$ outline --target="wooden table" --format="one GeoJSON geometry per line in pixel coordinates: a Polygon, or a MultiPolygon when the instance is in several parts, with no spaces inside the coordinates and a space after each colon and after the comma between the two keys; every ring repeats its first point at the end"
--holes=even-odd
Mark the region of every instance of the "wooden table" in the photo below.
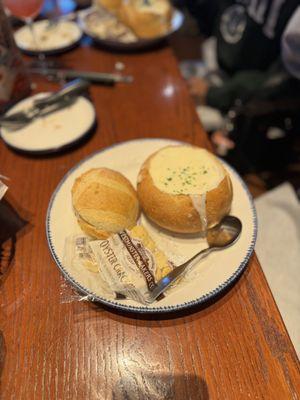
{"type": "MultiPolygon", "coordinates": [[[[65,173],[81,159],[96,150],[124,140],[143,137],[161,137],[181,139],[198,145],[209,146],[208,140],[200,124],[170,48],[162,47],[150,52],[131,55],[112,54],[85,45],[61,57],[63,61],[77,68],[111,71],[116,61],[123,61],[126,66],[125,72],[135,76],[133,85],[121,84],[114,88],[93,85],[90,92],[98,115],[98,126],[94,135],[82,146],[66,153],[47,157],[26,157],[13,152],[0,142],[0,172],[10,177],[7,201],[19,215],[30,222],[17,235],[14,261],[7,270],[0,287],[1,293],[2,367],[2,400],[48,400],[171,399],[297,399],[300,395],[300,380],[298,360],[256,256],[253,255],[244,274],[228,292],[204,307],[195,308],[185,313],[160,316],[125,315],[85,302],[72,301],[73,291],[64,281],[49,252],[45,235],[45,216],[51,194],[65,173]]],[[[54,85],[39,78],[37,90],[55,89],[54,85]]],[[[7,228],[2,224],[0,228],[2,232],[7,228]]]]}

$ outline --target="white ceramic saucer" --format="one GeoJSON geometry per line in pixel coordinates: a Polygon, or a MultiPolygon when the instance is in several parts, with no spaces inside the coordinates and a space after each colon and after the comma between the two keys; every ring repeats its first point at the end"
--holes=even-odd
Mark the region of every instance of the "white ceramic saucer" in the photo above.
{"type": "Polygon", "coordinates": [[[53,54],[68,50],[74,46],[81,39],[82,31],[76,23],[71,21],[61,21],[49,29],[49,20],[42,20],[34,23],[34,30],[36,38],[36,43],[28,26],[24,26],[15,32],[15,39],[18,47],[22,50],[33,54],[44,53],[49,53],[53,54]]]}
{"type": "MultiPolygon", "coordinates": [[[[45,116],[36,118],[32,122],[18,130],[12,130],[5,128],[1,128],[1,136],[5,143],[16,150],[32,153],[50,153],[62,150],[69,146],[76,144],[80,140],[89,133],[95,122],[96,116],[94,106],[89,100],[84,97],[80,96],[72,104],[58,110],[45,116]]],[[[34,99],[46,96],[48,93],[39,93],[20,102],[8,111],[7,115],[30,108],[34,99]]]]}

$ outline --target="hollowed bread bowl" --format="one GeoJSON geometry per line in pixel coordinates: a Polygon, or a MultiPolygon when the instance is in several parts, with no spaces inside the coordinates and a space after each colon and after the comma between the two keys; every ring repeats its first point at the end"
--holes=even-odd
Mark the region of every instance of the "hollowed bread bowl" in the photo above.
{"type": "Polygon", "coordinates": [[[232,200],[232,184],[228,173],[218,158],[205,149],[189,145],[166,146],[153,154],[146,160],[142,166],[138,177],[137,188],[138,197],[142,208],[147,217],[161,227],[176,233],[192,233],[203,232],[219,223],[223,217],[229,213],[232,200]]]}

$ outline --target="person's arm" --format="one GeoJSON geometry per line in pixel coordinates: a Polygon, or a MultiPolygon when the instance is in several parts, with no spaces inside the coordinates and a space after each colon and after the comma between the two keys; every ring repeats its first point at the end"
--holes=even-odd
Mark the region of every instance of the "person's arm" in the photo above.
{"type": "Polygon", "coordinates": [[[185,0],[186,7],[194,18],[196,19],[198,27],[201,33],[205,36],[211,36],[213,31],[216,16],[217,16],[219,8],[218,0],[185,0]]]}
{"type": "Polygon", "coordinates": [[[205,103],[226,112],[234,103],[237,98],[245,102],[252,98],[270,101],[286,96],[297,96],[300,84],[300,5],[290,19],[283,33],[281,41],[281,50],[280,59],[275,63],[265,72],[257,71],[248,71],[238,72],[221,87],[210,87],[206,94],[205,103]]]}
{"type": "Polygon", "coordinates": [[[299,91],[299,81],[293,78],[285,68],[280,59],[266,71],[243,71],[236,73],[233,77],[228,79],[221,87],[209,87],[206,94],[205,103],[210,106],[219,109],[220,111],[227,112],[235,104],[236,100],[240,100],[243,104],[252,99],[270,101],[280,98],[278,97],[295,96],[299,91]]]}
{"type": "Polygon", "coordinates": [[[237,100],[245,104],[250,100],[256,100],[271,101],[279,98],[299,96],[300,80],[296,79],[289,74],[280,59],[266,71],[260,71],[254,70],[238,72],[231,77],[226,79],[221,86],[211,86],[205,79],[196,77],[192,78],[188,81],[189,90],[199,104],[206,105],[216,108],[222,112],[226,112],[235,105],[237,100]]]}

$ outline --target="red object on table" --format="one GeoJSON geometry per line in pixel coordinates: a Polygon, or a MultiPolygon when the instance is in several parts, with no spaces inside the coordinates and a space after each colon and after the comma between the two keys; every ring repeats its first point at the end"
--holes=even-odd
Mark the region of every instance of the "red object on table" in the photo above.
{"type": "Polygon", "coordinates": [[[12,15],[23,20],[28,18],[32,18],[32,19],[38,16],[44,3],[44,0],[4,0],[3,2],[5,7],[10,11],[12,15]]]}

